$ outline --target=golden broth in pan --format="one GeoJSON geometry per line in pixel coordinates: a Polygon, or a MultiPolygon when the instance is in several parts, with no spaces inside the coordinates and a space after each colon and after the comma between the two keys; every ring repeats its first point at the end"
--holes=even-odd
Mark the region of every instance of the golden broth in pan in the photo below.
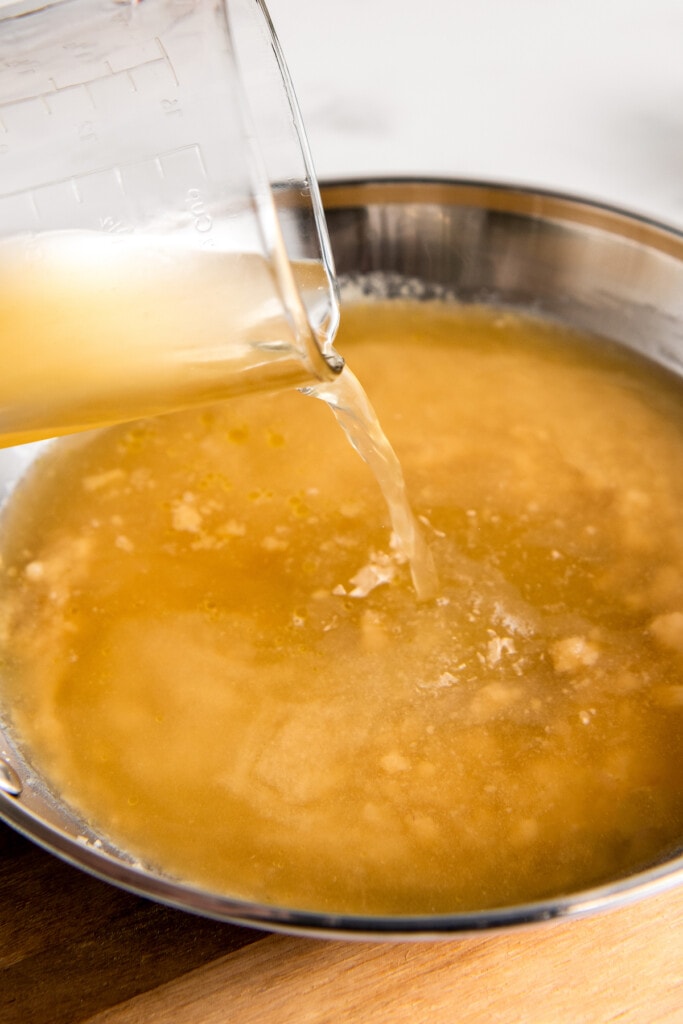
{"type": "Polygon", "coordinates": [[[325,406],[294,393],[253,397],[57,442],[18,487],[5,512],[0,602],[3,701],[36,767],[95,829],[157,870],[224,893],[285,906],[362,913],[431,913],[492,907],[574,891],[644,867],[681,844],[683,833],[683,389],[678,381],[619,350],[519,316],[447,305],[397,301],[346,307],[337,344],[364,383],[398,455],[440,577],[436,599],[417,601],[408,568],[392,548],[386,508],[366,466],[348,446],[325,406]]]}

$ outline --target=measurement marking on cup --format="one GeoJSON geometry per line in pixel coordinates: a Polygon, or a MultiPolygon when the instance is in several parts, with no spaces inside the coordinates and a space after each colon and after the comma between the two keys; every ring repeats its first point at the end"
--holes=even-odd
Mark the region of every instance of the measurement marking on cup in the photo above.
{"type": "Polygon", "coordinates": [[[34,192],[32,190],[29,194],[29,201],[31,206],[32,212],[39,224],[41,220],[41,216],[34,192]]]}
{"type": "MultiPolygon", "coordinates": [[[[96,75],[76,84],[72,82],[62,86],[58,85],[54,78],[47,79],[51,88],[24,95],[19,99],[0,101],[0,110],[13,108],[19,105],[32,101],[41,101],[45,103],[50,97],[76,88],[85,90],[94,108],[97,109],[97,105],[88,87],[113,78],[126,76],[131,80],[132,73],[140,68],[162,63],[168,66],[176,84],[180,84],[170,59],[166,55],[141,62],[133,67],[120,71],[114,71],[107,61],[108,70],[103,74],[96,75]]],[[[139,91],[132,80],[132,85],[136,92],[139,91]]]]}
{"type": "Polygon", "coordinates": [[[205,179],[207,176],[207,171],[203,156],[202,151],[199,145],[195,144],[193,148],[196,150],[196,157],[202,173],[202,175],[205,179]]]}
{"type": "Polygon", "coordinates": [[[180,84],[179,80],[172,62],[164,46],[159,37],[155,37],[155,41],[172,75],[176,85],[179,86],[180,84]]]}
{"type": "Polygon", "coordinates": [[[97,134],[93,122],[89,121],[84,121],[79,125],[78,132],[79,139],[84,142],[97,140],[97,134]]]}
{"type": "Polygon", "coordinates": [[[84,83],[83,88],[92,106],[93,110],[97,110],[97,104],[93,95],[89,87],[89,83],[84,83]]]}
{"type": "Polygon", "coordinates": [[[132,226],[128,226],[122,221],[111,216],[100,217],[99,224],[101,229],[111,234],[123,234],[130,233],[134,230],[132,226]]]}
{"type": "Polygon", "coordinates": [[[115,178],[119,186],[121,192],[124,196],[126,194],[126,190],[122,172],[120,166],[115,166],[113,169],[114,178],[115,178]]]}
{"type": "Polygon", "coordinates": [[[162,109],[166,115],[173,115],[177,114],[182,116],[182,110],[179,105],[179,101],[176,99],[163,99],[161,102],[162,109]]]}
{"type": "MultiPolygon", "coordinates": [[[[101,189],[106,186],[106,180],[89,184],[94,179],[109,175],[108,196],[112,201],[116,194],[125,196],[127,192],[127,172],[143,166],[151,167],[161,181],[170,181],[176,190],[182,189],[188,211],[191,203],[199,201],[201,208],[190,211],[197,222],[196,227],[206,238],[213,224],[209,212],[202,206],[203,196],[198,189],[186,189],[187,181],[199,181],[206,175],[200,149],[196,143],[160,153],[153,158],[98,167],[78,176],[71,175],[52,180],[44,186],[17,189],[2,193],[2,201],[21,197],[30,204],[31,214],[39,225],[42,220],[41,207],[44,188],[52,193],[55,188],[62,188],[61,199],[78,203],[84,210],[90,209],[92,188],[96,188],[98,197],[105,199],[101,189]],[[163,162],[172,158],[174,162],[167,169],[163,162]],[[180,164],[174,161],[180,157],[180,164]]],[[[109,219],[115,224],[121,223],[121,230],[130,230],[117,215],[109,219]]],[[[0,127],[6,132],[6,127],[0,123],[0,127]]]]}
{"type": "Polygon", "coordinates": [[[206,208],[202,194],[198,188],[190,188],[187,193],[186,200],[186,204],[193,218],[194,226],[198,233],[204,234],[211,231],[213,224],[212,219],[206,208]]]}

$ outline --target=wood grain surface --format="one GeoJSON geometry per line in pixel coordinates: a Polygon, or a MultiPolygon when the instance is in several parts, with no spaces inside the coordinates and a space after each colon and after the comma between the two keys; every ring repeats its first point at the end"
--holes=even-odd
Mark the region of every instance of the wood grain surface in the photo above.
{"type": "Polygon", "coordinates": [[[348,1024],[434,1024],[482,1022],[500,1024],[683,1024],[683,888],[594,918],[489,936],[436,943],[349,943],[273,935],[201,919],[127,894],[71,868],[0,825],[0,1024],[199,1024],[275,1022],[279,1024],[348,1024]]]}

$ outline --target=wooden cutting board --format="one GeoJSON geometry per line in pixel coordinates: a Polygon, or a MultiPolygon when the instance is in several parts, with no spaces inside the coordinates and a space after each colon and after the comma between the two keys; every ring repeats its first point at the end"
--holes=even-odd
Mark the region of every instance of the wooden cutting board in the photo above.
{"type": "Polygon", "coordinates": [[[210,921],[165,908],[116,889],[58,861],[0,823],[0,1024],[224,1024],[319,1024],[470,1024],[475,1021],[490,1024],[683,1024],[683,887],[606,915],[503,934],[437,943],[350,943],[278,936],[210,921]]]}

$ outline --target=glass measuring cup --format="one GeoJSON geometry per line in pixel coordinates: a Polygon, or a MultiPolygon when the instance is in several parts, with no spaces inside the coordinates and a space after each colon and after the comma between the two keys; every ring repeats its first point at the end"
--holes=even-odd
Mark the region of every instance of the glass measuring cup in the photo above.
{"type": "Polygon", "coordinates": [[[290,80],[265,5],[259,0],[55,0],[46,4],[22,1],[0,9],[0,444],[6,445],[220,399],[236,392],[296,385],[333,376],[342,366],[331,345],[338,317],[333,269],[318,191],[290,80]]]}

